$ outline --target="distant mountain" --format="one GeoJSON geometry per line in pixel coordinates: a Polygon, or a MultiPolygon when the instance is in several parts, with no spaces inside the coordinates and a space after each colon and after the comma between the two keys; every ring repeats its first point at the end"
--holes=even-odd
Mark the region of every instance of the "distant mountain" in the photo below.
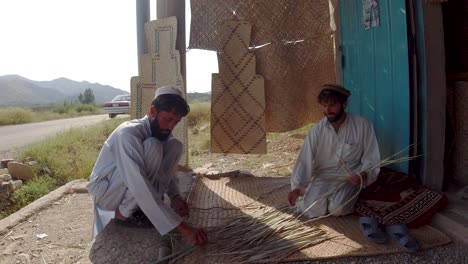
{"type": "Polygon", "coordinates": [[[18,75],[8,75],[4,76],[0,76],[0,107],[15,106],[24,106],[28,107],[45,106],[49,106],[63,103],[64,101],[71,102],[77,102],[79,94],[89,88],[94,92],[96,104],[100,105],[107,101],[109,101],[117,95],[122,94],[128,94],[129,92],[107,85],[103,85],[96,83],[90,83],[86,81],[79,82],[64,78],[61,78],[50,81],[33,81],[18,75]]]}

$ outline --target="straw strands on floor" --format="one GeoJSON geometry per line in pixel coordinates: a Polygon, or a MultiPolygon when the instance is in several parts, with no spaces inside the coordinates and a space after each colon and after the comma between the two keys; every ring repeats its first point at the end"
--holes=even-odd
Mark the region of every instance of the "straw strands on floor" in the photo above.
{"type": "MultiPolygon", "coordinates": [[[[204,257],[221,257],[228,260],[232,263],[248,263],[258,261],[264,259],[271,259],[280,260],[301,249],[324,241],[332,238],[323,230],[317,227],[308,225],[288,212],[288,208],[286,206],[277,208],[269,207],[263,207],[258,209],[251,214],[240,217],[227,222],[225,227],[207,230],[211,239],[210,244],[204,253],[204,257]]],[[[197,249],[193,247],[185,247],[164,259],[174,258],[172,262],[197,249]]]]}
{"type": "Polygon", "coordinates": [[[231,221],[224,227],[220,229],[215,233],[214,246],[214,250],[206,255],[216,256],[219,255],[227,256],[234,262],[242,263],[255,261],[267,258],[280,260],[300,249],[330,239],[325,232],[317,227],[307,225],[303,222],[297,219],[292,215],[287,213],[287,207],[277,208],[266,207],[258,210],[251,215],[247,215],[231,221]]]}

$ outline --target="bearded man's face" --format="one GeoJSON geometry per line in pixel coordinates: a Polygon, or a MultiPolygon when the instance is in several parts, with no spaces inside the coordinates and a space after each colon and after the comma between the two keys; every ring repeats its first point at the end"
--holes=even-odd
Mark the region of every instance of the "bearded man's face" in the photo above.
{"type": "Polygon", "coordinates": [[[179,123],[182,117],[181,115],[174,112],[170,112],[162,111],[163,112],[156,113],[155,118],[151,121],[150,122],[150,126],[151,132],[153,137],[155,137],[160,140],[163,141],[167,140],[175,126],[179,123]]]}

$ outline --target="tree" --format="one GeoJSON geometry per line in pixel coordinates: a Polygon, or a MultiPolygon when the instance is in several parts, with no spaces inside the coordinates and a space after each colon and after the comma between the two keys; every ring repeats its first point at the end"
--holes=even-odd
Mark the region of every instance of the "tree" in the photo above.
{"type": "Polygon", "coordinates": [[[91,88],[89,88],[85,90],[84,93],[80,93],[80,96],[79,94],[78,98],[80,102],[80,103],[85,104],[94,104],[94,100],[95,100],[94,94],[91,88]]]}

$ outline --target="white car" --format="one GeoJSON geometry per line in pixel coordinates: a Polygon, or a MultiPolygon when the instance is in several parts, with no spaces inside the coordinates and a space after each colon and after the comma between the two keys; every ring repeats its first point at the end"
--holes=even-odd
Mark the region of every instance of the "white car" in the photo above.
{"type": "Polygon", "coordinates": [[[114,118],[115,117],[119,114],[130,114],[131,99],[130,94],[125,94],[123,95],[118,95],[109,102],[105,103],[103,109],[108,114],[110,118],[114,118]]]}

